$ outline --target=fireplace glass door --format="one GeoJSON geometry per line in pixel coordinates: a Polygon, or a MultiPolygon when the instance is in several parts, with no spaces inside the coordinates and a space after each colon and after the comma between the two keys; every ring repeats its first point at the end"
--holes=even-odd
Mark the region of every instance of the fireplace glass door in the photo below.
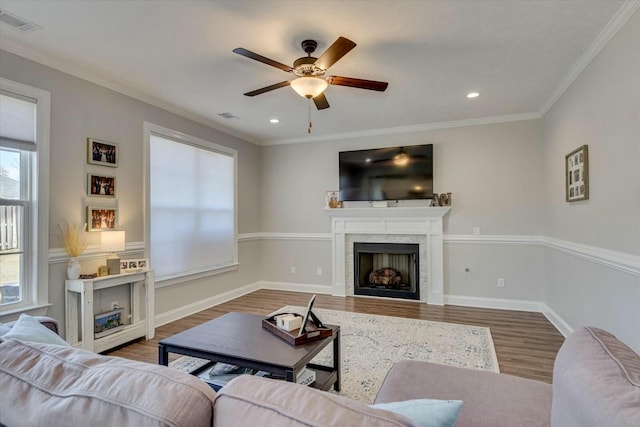
{"type": "Polygon", "coordinates": [[[354,243],[354,294],[419,300],[419,244],[371,243],[354,243]]]}

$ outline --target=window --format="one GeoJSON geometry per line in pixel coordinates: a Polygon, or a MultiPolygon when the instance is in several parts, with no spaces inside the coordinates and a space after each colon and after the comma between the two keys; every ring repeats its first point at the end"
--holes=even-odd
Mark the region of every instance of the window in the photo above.
{"type": "Polygon", "coordinates": [[[47,92],[0,78],[0,311],[4,314],[45,306],[48,302],[48,212],[49,114],[50,96],[47,92]]]}
{"type": "Polygon", "coordinates": [[[216,144],[146,123],[149,152],[148,216],[149,232],[150,261],[158,282],[170,280],[160,286],[180,281],[175,278],[197,275],[208,275],[237,266],[236,219],[236,151],[216,144]]]}

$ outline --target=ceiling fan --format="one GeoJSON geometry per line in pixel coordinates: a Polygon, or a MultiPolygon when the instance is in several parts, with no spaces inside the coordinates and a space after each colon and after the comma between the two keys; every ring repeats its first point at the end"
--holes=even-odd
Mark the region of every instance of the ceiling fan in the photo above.
{"type": "Polygon", "coordinates": [[[318,110],[329,108],[329,104],[323,91],[330,85],[337,85],[379,91],[385,91],[389,83],[384,82],[337,76],[324,76],[328,69],[356,46],[354,42],[343,37],[339,37],[321,56],[317,58],[310,55],[317,49],[317,42],[313,40],[305,40],[301,43],[303,50],[307,53],[307,57],[301,57],[294,61],[293,66],[283,64],[242,48],[235,48],[233,52],[246,57],[280,69],[293,74],[296,78],[271,85],[243,94],[251,97],[283,87],[290,86],[300,95],[313,100],[318,110]]]}

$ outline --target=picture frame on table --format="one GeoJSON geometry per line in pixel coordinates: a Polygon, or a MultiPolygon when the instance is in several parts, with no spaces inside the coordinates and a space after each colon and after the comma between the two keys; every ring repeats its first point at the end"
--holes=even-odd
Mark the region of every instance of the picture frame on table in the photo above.
{"type": "Polygon", "coordinates": [[[116,194],[116,177],[99,174],[89,173],[87,175],[87,195],[93,197],[98,197],[115,198],[116,194]]]}
{"type": "Polygon", "coordinates": [[[147,269],[149,265],[148,259],[128,259],[126,260],[121,260],[120,267],[121,265],[121,272],[125,273],[126,272],[133,272],[147,269]]]}
{"type": "Polygon", "coordinates": [[[325,201],[325,208],[341,208],[342,206],[342,202],[340,202],[339,197],[339,191],[328,191],[326,192],[325,201]]]}
{"type": "Polygon", "coordinates": [[[584,145],[565,155],[565,198],[566,202],[572,202],[585,200],[589,200],[589,174],[588,151],[588,145],[584,145]]]}
{"type": "Polygon", "coordinates": [[[88,206],[86,209],[87,213],[86,222],[88,231],[111,231],[116,230],[118,217],[118,212],[117,208],[88,206]]]}
{"type": "Polygon", "coordinates": [[[87,163],[92,164],[113,167],[117,167],[118,165],[119,155],[118,144],[116,143],[91,138],[87,138],[87,163]]]}

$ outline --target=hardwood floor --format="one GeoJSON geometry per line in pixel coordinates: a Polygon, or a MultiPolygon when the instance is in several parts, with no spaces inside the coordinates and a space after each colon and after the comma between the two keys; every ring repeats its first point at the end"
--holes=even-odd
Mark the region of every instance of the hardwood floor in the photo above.
{"type": "MultiPolygon", "coordinates": [[[[372,298],[350,297],[336,297],[318,294],[314,307],[329,309],[365,313],[489,327],[493,338],[501,372],[551,383],[553,363],[564,338],[541,313],[536,313],[452,306],[432,306],[415,302],[372,298]]],[[[268,314],[285,305],[306,306],[311,294],[283,291],[259,290],[171,323],[157,327],[155,339],[147,341],[143,339],[105,353],[116,356],[157,364],[158,356],[157,344],[162,339],[232,311],[237,311],[263,315],[268,314]]],[[[179,356],[170,354],[171,360],[179,356]]]]}

